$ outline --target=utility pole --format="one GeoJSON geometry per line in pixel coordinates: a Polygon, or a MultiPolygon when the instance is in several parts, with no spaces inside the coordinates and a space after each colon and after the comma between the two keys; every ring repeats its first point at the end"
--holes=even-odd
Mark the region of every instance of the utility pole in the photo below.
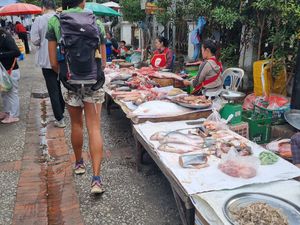
{"type": "MultiPolygon", "coordinates": [[[[175,51],[176,43],[176,36],[175,38],[176,34],[176,23],[175,18],[174,18],[172,29],[172,45],[173,51],[175,51]]],[[[174,11],[176,16],[176,1],[177,0],[172,0],[172,11],[174,11]]]]}
{"type": "Polygon", "coordinates": [[[298,95],[300,94],[300,39],[299,37],[298,44],[298,52],[296,62],[296,67],[294,79],[292,95],[291,102],[291,107],[292,109],[296,109],[300,110],[300,99],[298,95]]]}

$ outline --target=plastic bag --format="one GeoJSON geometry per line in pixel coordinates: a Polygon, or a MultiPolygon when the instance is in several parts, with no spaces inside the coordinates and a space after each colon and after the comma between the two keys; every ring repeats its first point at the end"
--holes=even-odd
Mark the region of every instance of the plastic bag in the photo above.
{"type": "Polygon", "coordinates": [[[12,88],[12,84],[10,76],[6,70],[0,62],[0,92],[7,92],[11,90],[12,88]]]}
{"type": "Polygon", "coordinates": [[[223,106],[224,106],[224,102],[223,101],[220,97],[216,97],[212,102],[212,108],[218,111],[220,111],[223,106]]]}
{"type": "Polygon", "coordinates": [[[209,130],[220,130],[229,129],[227,125],[227,121],[221,118],[221,116],[217,110],[215,109],[211,110],[213,111],[212,114],[210,114],[204,123],[204,127],[209,130]]]}
{"type": "Polygon", "coordinates": [[[224,156],[223,157],[220,162],[218,168],[224,173],[232,177],[234,177],[248,179],[255,177],[257,174],[257,169],[260,163],[259,159],[257,157],[251,156],[240,156],[237,151],[233,148],[228,152],[228,154],[224,156]]]}

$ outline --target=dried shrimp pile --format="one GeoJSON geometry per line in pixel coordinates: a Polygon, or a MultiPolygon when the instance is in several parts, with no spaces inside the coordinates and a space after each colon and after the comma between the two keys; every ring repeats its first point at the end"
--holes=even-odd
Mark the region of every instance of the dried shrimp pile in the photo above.
{"type": "Polygon", "coordinates": [[[274,208],[269,205],[265,203],[257,202],[258,203],[253,203],[245,207],[242,207],[236,210],[232,210],[230,211],[234,218],[237,222],[238,225],[288,225],[288,221],[286,216],[284,215],[283,214],[281,210],[274,208]]]}

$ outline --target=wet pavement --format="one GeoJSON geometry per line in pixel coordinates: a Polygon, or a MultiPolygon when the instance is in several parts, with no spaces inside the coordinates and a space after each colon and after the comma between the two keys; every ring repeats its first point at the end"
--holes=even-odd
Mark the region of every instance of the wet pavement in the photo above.
{"type": "Polygon", "coordinates": [[[140,173],[135,171],[134,150],[134,144],[131,132],[130,123],[119,109],[112,110],[112,115],[108,116],[103,109],[102,116],[102,131],[104,139],[104,149],[107,157],[103,160],[102,173],[107,191],[100,198],[90,195],[91,164],[89,160],[87,135],[85,131],[84,157],[87,164],[87,174],[75,177],[72,173],[73,161],[70,139],[70,126],[67,112],[66,117],[67,126],[65,130],[54,128],[51,122],[47,124],[42,122],[54,120],[51,111],[48,99],[31,99],[31,93],[43,93],[45,89],[44,82],[40,70],[34,67],[32,54],[25,61],[20,63],[21,71],[20,91],[21,103],[21,122],[11,125],[0,125],[0,225],[19,224],[92,224],[106,225],[123,224],[133,225],[137,224],[154,225],[180,225],[181,223],[169,183],[154,164],[145,165],[140,173]]]}

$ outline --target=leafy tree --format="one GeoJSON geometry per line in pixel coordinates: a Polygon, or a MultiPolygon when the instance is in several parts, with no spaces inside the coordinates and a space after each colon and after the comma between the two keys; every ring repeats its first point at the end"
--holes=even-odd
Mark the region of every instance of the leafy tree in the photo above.
{"type": "MultiPolygon", "coordinates": [[[[41,0],[20,0],[20,2],[28,3],[33,4],[39,6],[41,5],[41,0]]],[[[61,4],[62,0],[55,0],[57,6],[61,6],[61,4]]]]}
{"type": "Polygon", "coordinates": [[[146,15],[145,13],[141,8],[140,0],[121,0],[120,3],[122,10],[124,20],[126,20],[130,22],[135,22],[142,21],[145,19],[146,15]]]}

